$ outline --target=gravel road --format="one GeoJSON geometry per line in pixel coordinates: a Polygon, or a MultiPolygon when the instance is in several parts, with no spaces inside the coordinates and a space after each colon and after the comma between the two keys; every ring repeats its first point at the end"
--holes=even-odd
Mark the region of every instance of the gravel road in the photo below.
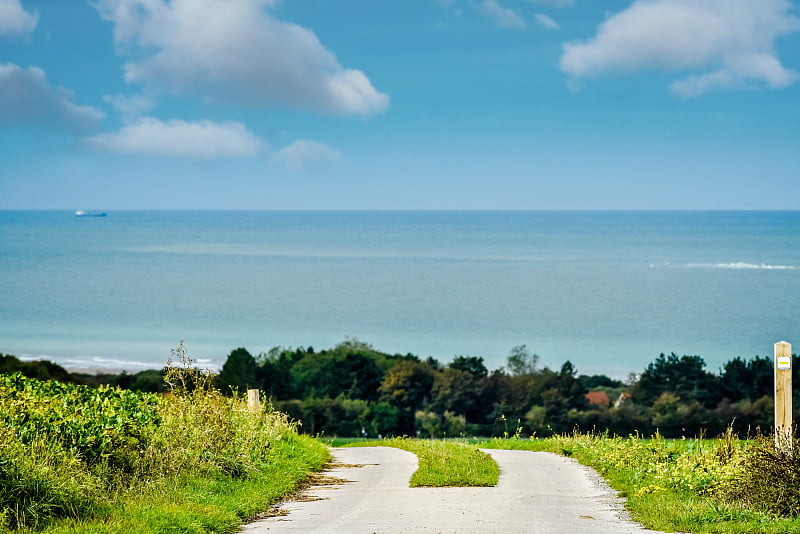
{"type": "Polygon", "coordinates": [[[622,502],[594,471],[572,460],[548,453],[521,451],[487,450],[501,467],[499,484],[492,488],[409,488],[409,480],[417,465],[416,455],[395,448],[370,447],[366,448],[341,448],[332,450],[335,466],[324,474],[323,485],[309,488],[301,499],[282,503],[280,515],[246,525],[242,531],[249,534],[270,533],[346,533],[350,534],[391,533],[503,533],[571,534],[582,533],[613,534],[639,534],[651,532],[626,519],[622,502]]]}

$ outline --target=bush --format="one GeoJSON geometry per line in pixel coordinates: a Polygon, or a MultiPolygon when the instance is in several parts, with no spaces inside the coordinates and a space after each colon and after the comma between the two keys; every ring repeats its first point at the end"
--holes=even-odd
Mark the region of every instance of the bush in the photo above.
{"type": "MultiPolygon", "coordinates": [[[[164,378],[173,390],[168,396],[122,390],[105,386],[96,388],[36,380],[20,375],[0,375],[0,411],[4,424],[0,429],[0,530],[43,526],[57,518],[75,518],[102,517],[105,509],[127,502],[149,487],[163,486],[172,487],[181,480],[202,476],[217,480],[253,478],[260,480],[274,472],[276,464],[285,464],[291,450],[299,448],[295,425],[270,407],[252,412],[242,397],[227,397],[213,386],[214,375],[193,368],[181,345],[175,353],[179,360],[178,366],[167,365],[164,378]]],[[[280,473],[290,484],[300,475],[280,473]]]]}
{"type": "Polygon", "coordinates": [[[259,469],[269,458],[272,444],[295,433],[295,427],[284,414],[273,411],[270,404],[256,413],[251,411],[242,396],[228,397],[215,387],[216,375],[193,368],[194,360],[187,357],[182,344],[172,354],[179,360],[175,366],[170,359],[165,370],[165,380],[171,389],[171,394],[163,398],[159,406],[161,423],[154,433],[149,447],[143,453],[141,471],[149,476],[175,474],[186,471],[197,473],[220,473],[235,477],[242,477],[259,469]]]}
{"type": "Polygon", "coordinates": [[[793,439],[794,454],[776,448],[773,436],[760,435],[745,453],[739,470],[734,477],[720,487],[720,495],[733,503],[774,516],[783,517],[797,517],[800,513],[800,453],[800,441],[793,439]]]}
{"type": "Polygon", "coordinates": [[[19,373],[11,375],[0,375],[0,406],[6,426],[10,428],[15,439],[26,445],[45,442],[70,453],[91,467],[105,462],[117,470],[130,472],[136,459],[148,443],[151,434],[159,421],[157,406],[158,399],[155,395],[122,390],[105,386],[94,388],[28,378],[19,373]]]}
{"type": "Polygon", "coordinates": [[[86,517],[102,507],[104,491],[125,486],[137,468],[141,453],[149,446],[151,436],[160,419],[157,410],[158,397],[106,387],[94,388],[33,379],[18,373],[11,375],[0,375],[0,411],[3,415],[4,426],[0,431],[0,525],[9,528],[38,525],[55,517],[86,517]]]}

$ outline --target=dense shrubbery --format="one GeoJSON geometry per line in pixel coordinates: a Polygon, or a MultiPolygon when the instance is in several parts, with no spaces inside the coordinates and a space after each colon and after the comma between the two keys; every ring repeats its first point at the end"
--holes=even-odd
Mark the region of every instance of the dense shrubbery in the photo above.
{"type": "Polygon", "coordinates": [[[739,469],[730,478],[728,483],[720,486],[720,493],[726,499],[732,502],[741,504],[748,508],[774,516],[795,517],[800,516],[800,454],[798,454],[800,443],[797,439],[793,440],[793,453],[776,448],[774,438],[770,436],[759,436],[753,445],[742,456],[739,469]]]}
{"type": "Polygon", "coordinates": [[[157,409],[158,398],[152,394],[129,391],[104,386],[96,388],[66,384],[55,381],[42,381],[25,377],[20,374],[0,375],[0,387],[3,418],[7,427],[11,429],[22,444],[27,445],[44,439],[89,466],[106,463],[115,469],[129,471],[133,460],[148,443],[160,419],[157,409]]]}
{"type": "Polygon", "coordinates": [[[94,388],[28,378],[18,373],[11,375],[0,375],[0,412],[4,421],[0,441],[0,507],[3,511],[3,519],[11,528],[21,524],[35,524],[52,516],[85,514],[101,501],[102,491],[113,487],[130,478],[137,469],[140,454],[149,448],[150,442],[159,425],[158,398],[151,394],[132,392],[109,387],[94,388]]]}
{"type": "Polygon", "coordinates": [[[275,406],[302,423],[302,431],[314,435],[415,435],[426,437],[469,435],[500,436],[517,434],[546,436],[573,430],[604,432],[624,436],[637,432],[647,436],[657,430],[666,437],[717,435],[733,424],[733,430],[741,435],[755,435],[758,428],[767,431],[773,422],[771,358],[732,359],[717,374],[706,371],[704,361],[698,356],[661,355],[640,374],[625,383],[602,375],[581,376],[569,361],[556,370],[539,366],[539,359],[524,346],[515,347],[509,355],[507,368],[489,372],[480,357],[455,357],[448,365],[411,355],[389,355],[353,339],[327,350],[277,348],[255,357],[241,347],[230,354],[219,377],[222,390],[259,388],[272,398],[275,406]]]}
{"type": "Polygon", "coordinates": [[[226,396],[212,386],[213,377],[193,369],[180,346],[177,353],[183,365],[166,367],[165,379],[173,387],[169,396],[123,390],[105,386],[97,388],[28,378],[19,373],[0,376],[0,529],[42,525],[58,517],[78,518],[103,515],[109,508],[160,482],[174,488],[187,477],[206,476],[210,479],[244,479],[268,473],[274,479],[275,460],[287,454],[304,456],[286,479],[291,486],[302,474],[302,470],[319,466],[326,456],[325,448],[316,442],[311,446],[297,436],[294,425],[285,416],[270,409],[251,411],[240,397],[226,396]]]}

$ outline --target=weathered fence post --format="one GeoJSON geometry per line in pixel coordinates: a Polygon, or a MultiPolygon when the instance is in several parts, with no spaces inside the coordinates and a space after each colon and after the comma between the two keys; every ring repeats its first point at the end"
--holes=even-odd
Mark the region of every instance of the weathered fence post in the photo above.
{"type": "Polygon", "coordinates": [[[792,363],[791,344],[783,341],[774,344],[775,370],[775,449],[790,453],[792,449],[792,363]]]}
{"type": "Polygon", "coordinates": [[[260,397],[260,391],[257,389],[247,389],[247,404],[250,411],[256,412],[261,410],[260,397]]]}

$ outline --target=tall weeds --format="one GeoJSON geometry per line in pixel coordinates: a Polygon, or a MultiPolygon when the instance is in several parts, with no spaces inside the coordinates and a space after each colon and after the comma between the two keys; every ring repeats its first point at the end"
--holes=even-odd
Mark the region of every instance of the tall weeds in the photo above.
{"type": "Polygon", "coordinates": [[[295,425],[284,415],[273,411],[270,405],[252,412],[241,397],[229,398],[213,387],[214,374],[195,369],[181,342],[168,363],[165,375],[172,392],[166,396],[129,392],[113,388],[93,388],[33,380],[18,374],[0,376],[0,531],[26,527],[37,528],[57,518],[82,518],[103,516],[109,508],[155,484],[168,485],[186,475],[244,479],[268,469],[279,451],[286,452],[283,445],[298,440],[295,425]]]}
{"type": "Polygon", "coordinates": [[[792,449],[788,451],[776,448],[773,436],[760,435],[744,455],[741,462],[741,467],[731,479],[720,487],[720,495],[725,499],[740,506],[779,517],[796,517],[800,515],[800,443],[795,437],[792,449]]]}
{"type": "Polygon", "coordinates": [[[244,399],[239,396],[228,397],[213,386],[214,377],[213,373],[198,371],[194,366],[194,361],[187,357],[182,343],[173,353],[178,362],[168,361],[165,378],[172,392],[160,402],[161,423],[142,459],[143,472],[150,476],[154,474],[167,475],[189,470],[193,472],[220,472],[233,477],[242,477],[257,469],[269,459],[272,445],[282,439],[290,439],[297,429],[284,414],[276,412],[269,406],[256,412],[249,410],[244,399]]]}
{"type": "Polygon", "coordinates": [[[99,479],[91,473],[80,458],[44,440],[38,440],[26,445],[13,437],[11,428],[0,429],[0,532],[22,526],[35,527],[53,517],[64,516],[76,517],[90,514],[97,509],[101,500],[103,485],[99,479]]]}

